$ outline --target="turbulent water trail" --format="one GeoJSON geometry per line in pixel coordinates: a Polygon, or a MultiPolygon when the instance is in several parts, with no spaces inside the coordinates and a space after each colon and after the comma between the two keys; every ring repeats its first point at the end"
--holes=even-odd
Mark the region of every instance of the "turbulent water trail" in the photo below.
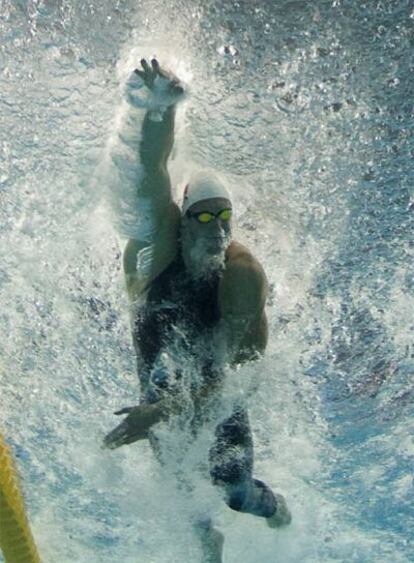
{"type": "Polygon", "coordinates": [[[143,5],[131,0],[96,2],[29,0],[0,2],[1,149],[0,178],[1,427],[6,431],[19,465],[33,531],[44,561],[75,562],[197,561],[201,555],[189,523],[198,510],[212,513],[226,535],[225,562],[409,562],[414,556],[411,535],[413,527],[413,289],[413,64],[412,59],[414,14],[410,0],[357,2],[353,0],[305,2],[299,0],[216,2],[150,0],[143,5]],[[210,428],[191,449],[184,433],[175,435],[167,468],[159,468],[146,443],[109,453],[100,449],[101,436],[116,423],[111,412],[137,400],[138,389],[120,261],[123,243],[105,185],[106,148],[121,106],[121,83],[140,57],[155,54],[188,82],[191,93],[180,112],[170,168],[178,199],[186,175],[194,166],[212,167],[226,178],[237,200],[238,239],[253,249],[265,267],[272,289],[268,309],[272,337],[265,360],[240,371],[228,384],[228,397],[251,393],[250,414],[255,435],[257,475],[287,495],[295,517],[291,529],[275,534],[252,517],[230,513],[210,484],[195,472],[211,439],[210,428]],[[187,498],[177,492],[173,476],[179,465],[193,480],[193,493],[187,498]]]}

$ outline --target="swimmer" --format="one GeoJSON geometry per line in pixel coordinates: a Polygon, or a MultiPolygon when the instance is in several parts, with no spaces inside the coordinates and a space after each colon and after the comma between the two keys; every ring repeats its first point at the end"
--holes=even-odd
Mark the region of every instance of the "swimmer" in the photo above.
{"type": "MultiPolygon", "coordinates": [[[[137,143],[143,175],[138,190],[150,203],[154,236],[151,240],[132,239],[128,241],[123,258],[127,289],[131,305],[134,343],[137,355],[142,397],[141,405],[123,409],[117,413],[127,415],[123,422],[105,437],[105,445],[111,449],[143,439],[152,438],[151,427],[183,410],[179,392],[181,370],[169,368],[169,352],[177,338],[181,338],[183,349],[198,367],[199,384],[190,390],[196,413],[207,407],[209,399],[218,393],[224,376],[220,365],[235,366],[258,359],[265,350],[268,336],[266,315],[264,310],[268,289],[266,277],[261,265],[248,249],[232,239],[233,208],[231,195],[221,179],[211,171],[199,172],[191,177],[186,187],[181,208],[173,200],[167,162],[174,143],[174,125],[176,106],[186,90],[177,77],[161,69],[156,58],[149,63],[143,58],[140,69],[135,70],[130,84],[138,77],[158,100],[162,99],[160,112],[149,107],[144,118],[141,137],[137,143]],[[143,253],[151,256],[146,268],[138,268],[139,258],[143,253]]],[[[238,404],[228,419],[217,421],[214,444],[209,453],[211,481],[222,489],[225,501],[231,509],[264,518],[270,528],[274,528],[290,524],[291,516],[283,495],[276,494],[263,482],[253,477],[253,442],[247,411],[238,404]]],[[[222,562],[223,536],[208,522],[199,525],[199,534],[208,562],[222,562]]]]}

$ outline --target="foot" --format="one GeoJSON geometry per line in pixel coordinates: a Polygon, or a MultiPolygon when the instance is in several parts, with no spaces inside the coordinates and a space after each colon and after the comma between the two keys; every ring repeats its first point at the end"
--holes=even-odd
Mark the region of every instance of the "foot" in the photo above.
{"type": "Polygon", "coordinates": [[[292,517],[285,500],[283,496],[279,494],[275,494],[276,503],[276,509],[273,515],[266,519],[267,525],[271,528],[275,528],[284,526],[290,524],[292,517]]]}
{"type": "Polygon", "coordinates": [[[198,534],[201,541],[203,554],[202,559],[202,563],[222,563],[222,555],[223,551],[224,537],[222,533],[211,525],[209,523],[208,526],[203,526],[198,529],[198,534]]]}
{"type": "Polygon", "coordinates": [[[224,537],[222,533],[215,528],[212,528],[210,534],[208,545],[204,545],[203,563],[222,563],[222,555],[223,551],[224,537]]]}

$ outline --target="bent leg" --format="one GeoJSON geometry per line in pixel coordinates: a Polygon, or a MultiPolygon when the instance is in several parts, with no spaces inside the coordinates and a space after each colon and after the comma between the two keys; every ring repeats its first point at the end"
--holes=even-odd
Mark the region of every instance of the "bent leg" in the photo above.
{"type": "Polygon", "coordinates": [[[210,452],[210,460],[211,466],[210,473],[214,483],[224,488],[226,495],[226,502],[231,509],[242,512],[248,513],[268,519],[268,524],[272,526],[290,523],[290,515],[282,495],[275,495],[265,483],[253,478],[253,463],[254,457],[252,436],[247,413],[242,409],[237,409],[233,415],[218,426],[216,430],[216,441],[210,452]]]}

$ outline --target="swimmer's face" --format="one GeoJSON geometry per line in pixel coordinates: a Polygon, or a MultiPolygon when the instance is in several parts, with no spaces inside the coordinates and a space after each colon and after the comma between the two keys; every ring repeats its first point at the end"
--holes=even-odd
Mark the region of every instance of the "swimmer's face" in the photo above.
{"type": "Polygon", "coordinates": [[[192,205],[182,219],[181,232],[182,254],[187,271],[196,280],[206,279],[224,268],[226,251],[231,239],[231,202],[225,198],[213,198],[192,205]]]}
{"type": "Polygon", "coordinates": [[[206,253],[213,254],[222,252],[223,246],[227,247],[230,241],[232,224],[231,215],[231,202],[225,198],[214,198],[202,201],[193,204],[182,219],[183,227],[187,232],[188,236],[195,242],[202,240],[206,253]]]}

